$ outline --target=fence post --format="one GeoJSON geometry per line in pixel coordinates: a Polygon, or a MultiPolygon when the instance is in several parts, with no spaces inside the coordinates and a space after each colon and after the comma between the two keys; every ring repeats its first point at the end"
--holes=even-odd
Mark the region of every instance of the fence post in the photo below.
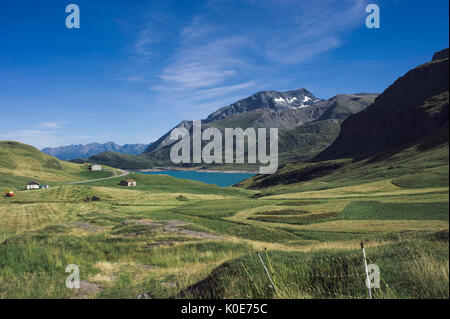
{"type": "Polygon", "coordinates": [[[278,296],[278,293],[275,286],[273,281],[268,271],[268,270],[265,265],[258,251],[257,254],[263,266],[268,277],[275,292],[278,296]]]}
{"type": "Polygon", "coordinates": [[[363,254],[363,258],[364,262],[366,277],[366,284],[368,288],[369,299],[372,299],[371,286],[371,282],[369,276],[368,268],[365,251],[364,244],[365,243],[361,242],[361,246],[363,254]]]}

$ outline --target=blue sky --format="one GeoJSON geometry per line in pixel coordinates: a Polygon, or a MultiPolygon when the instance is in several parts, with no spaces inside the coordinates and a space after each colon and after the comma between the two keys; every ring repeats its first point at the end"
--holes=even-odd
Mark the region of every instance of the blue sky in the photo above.
{"type": "Polygon", "coordinates": [[[329,98],[340,93],[381,92],[408,70],[429,60],[434,52],[448,46],[449,29],[448,0],[417,1],[413,0],[240,0],[179,1],[57,0],[30,1],[1,0],[0,9],[0,140],[16,140],[39,147],[95,142],[146,143],[155,140],[182,120],[202,119],[218,108],[262,90],[290,90],[304,87],[320,98],[329,98]],[[365,6],[370,3],[379,4],[381,11],[381,29],[366,29],[364,22],[366,17],[365,6]],[[65,7],[71,3],[79,5],[81,13],[81,29],[67,29],[65,7]]]}

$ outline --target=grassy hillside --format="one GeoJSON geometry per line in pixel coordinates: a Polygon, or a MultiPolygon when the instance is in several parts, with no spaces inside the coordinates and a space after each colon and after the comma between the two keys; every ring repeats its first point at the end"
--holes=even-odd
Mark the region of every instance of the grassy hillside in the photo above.
{"type": "Polygon", "coordinates": [[[312,163],[290,163],[280,167],[276,174],[268,175],[257,175],[240,183],[240,186],[251,189],[261,189],[261,195],[268,194],[315,190],[327,187],[336,187],[390,179],[394,185],[406,188],[437,187],[444,187],[449,185],[448,155],[449,147],[448,142],[425,150],[421,150],[421,143],[394,154],[387,156],[377,157],[360,161],[354,161],[350,159],[343,159],[312,163]]]}
{"type": "Polygon", "coordinates": [[[79,165],[62,161],[43,153],[31,146],[16,142],[8,141],[0,141],[0,188],[23,189],[27,183],[34,180],[42,184],[48,184],[52,186],[68,182],[112,176],[112,172],[117,170],[111,168],[98,172],[94,172],[88,171],[87,167],[83,165],[79,165]]]}
{"type": "Polygon", "coordinates": [[[93,156],[89,158],[89,161],[118,168],[131,169],[148,169],[154,167],[154,161],[150,158],[144,155],[132,155],[124,154],[113,152],[105,152],[93,156]]]}
{"type": "Polygon", "coordinates": [[[37,192],[18,191],[15,199],[0,197],[0,298],[166,298],[170,297],[223,298],[365,298],[364,273],[359,243],[365,240],[369,262],[379,265],[382,275],[381,288],[374,290],[374,298],[448,298],[448,188],[432,185],[409,188],[397,186],[389,179],[366,183],[351,181],[352,186],[343,186],[331,181],[311,182],[295,193],[283,192],[262,197],[255,196],[259,191],[232,187],[224,188],[165,176],[132,174],[139,186],[129,188],[118,185],[121,177],[79,185],[64,185],[37,192]],[[80,266],[83,282],[92,289],[69,290],[65,286],[65,268],[69,263],[80,266]],[[258,250],[274,278],[277,293],[271,286],[257,255],[258,250]],[[101,201],[85,203],[83,198],[97,196],[101,201]]]}

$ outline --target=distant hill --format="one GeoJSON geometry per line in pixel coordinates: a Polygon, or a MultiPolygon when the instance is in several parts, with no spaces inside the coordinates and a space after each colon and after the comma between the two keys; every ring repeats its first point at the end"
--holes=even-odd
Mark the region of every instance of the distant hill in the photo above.
{"type": "Polygon", "coordinates": [[[90,162],[109,166],[118,168],[133,169],[145,169],[154,167],[154,163],[151,159],[144,155],[134,155],[124,154],[113,152],[105,152],[92,156],[82,162],[90,162]]]}
{"type": "Polygon", "coordinates": [[[331,98],[327,102],[328,106],[326,110],[320,117],[317,121],[332,119],[336,119],[343,120],[350,116],[359,112],[363,110],[368,106],[373,103],[378,94],[362,93],[358,94],[341,94],[331,98]]]}
{"type": "MultiPolygon", "coordinates": [[[[48,155],[31,146],[17,142],[11,141],[0,141],[0,187],[6,188],[21,189],[30,181],[36,181],[43,184],[49,184],[52,186],[56,183],[66,182],[87,179],[92,175],[84,165],[79,165],[62,161],[54,157],[48,155]]],[[[102,171],[101,173],[94,176],[108,176],[112,173],[102,171]]]]}
{"type": "Polygon", "coordinates": [[[62,160],[71,160],[79,158],[87,158],[91,156],[99,154],[103,152],[109,151],[114,152],[125,154],[136,155],[141,154],[148,146],[148,144],[126,144],[122,146],[117,144],[113,142],[108,142],[103,144],[95,143],[72,145],[50,148],[52,147],[45,148],[41,151],[62,160]]]}

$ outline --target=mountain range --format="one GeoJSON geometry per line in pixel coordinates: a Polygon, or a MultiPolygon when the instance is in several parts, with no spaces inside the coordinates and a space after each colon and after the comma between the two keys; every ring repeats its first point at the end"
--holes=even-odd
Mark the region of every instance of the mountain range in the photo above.
{"type": "MultiPolygon", "coordinates": [[[[215,127],[222,131],[226,128],[269,127],[279,127],[279,159],[281,164],[309,160],[315,161],[332,160],[342,158],[364,159],[383,154],[391,154],[411,146],[425,136],[440,136],[441,140],[448,140],[448,92],[448,48],[436,53],[430,61],[411,70],[397,80],[380,95],[368,93],[348,94],[341,94],[325,100],[316,97],[304,88],[285,92],[269,91],[260,92],[217,110],[202,120],[202,128],[215,127]]],[[[151,168],[155,166],[174,166],[169,159],[170,148],[176,142],[169,140],[170,130],[149,146],[139,155],[121,154],[117,151],[111,150],[93,156],[88,160],[121,168],[151,168]]],[[[220,165],[211,164],[202,166],[205,168],[248,169],[252,166],[226,164],[220,165]]],[[[192,131],[192,121],[184,120],[174,127],[182,127],[192,131]]]]}
{"type": "Polygon", "coordinates": [[[104,144],[96,143],[72,145],[57,147],[48,147],[41,150],[43,152],[47,154],[55,157],[62,160],[72,160],[80,158],[86,158],[105,152],[109,151],[114,152],[125,154],[136,155],[141,154],[148,146],[148,144],[131,144],[119,145],[113,142],[102,143],[104,144]]]}
{"type": "MultiPolygon", "coordinates": [[[[316,121],[328,120],[332,119],[343,120],[348,116],[360,111],[373,102],[377,95],[365,93],[357,94],[347,94],[339,95],[327,100],[322,100],[317,98],[311,93],[305,89],[292,90],[294,91],[283,92],[267,91],[259,92],[247,98],[241,100],[228,106],[223,107],[209,115],[202,123],[203,128],[214,127],[222,130],[227,127],[232,128],[239,127],[244,129],[250,127],[274,127],[284,130],[291,130],[299,126],[316,121]]],[[[174,128],[185,128],[192,131],[192,121],[182,121],[146,149],[145,153],[150,154],[170,146],[176,142],[169,139],[170,133],[174,128]]]]}
{"type": "MultiPolygon", "coordinates": [[[[330,145],[339,133],[341,123],[345,118],[362,110],[372,103],[378,95],[373,93],[342,94],[326,100],[319,99],[306,89],[301,89],[284,92],[268,91],[259,92],[230,105],[223,107],[212,113],[202,121],[202,129],[213,127],[217,128],[223,132],[225,128],[272,127],[279,128],[279,157],[281,162],[296,160],[304,160],[312,157],[330,145]]],[[[111,151],[92,156],[89,160],[98,163],[127,169],[148,168],[156,166],[175,166],[170,160],[170,148],[176,142],[169,139],[172,129],[150,145],[142,154],[137,156],[131,156],[111,151]]],[[[230,164],[210,164],[202,167],[208,168],[249,169],[256,165],[237,166],[230,164]]],[[[192,131],[193,121],[184,120],[173,128],[183,128],[192,131]]],[[[191,164],[182,164],[182,166],[191,166],[191,164]]]]}

